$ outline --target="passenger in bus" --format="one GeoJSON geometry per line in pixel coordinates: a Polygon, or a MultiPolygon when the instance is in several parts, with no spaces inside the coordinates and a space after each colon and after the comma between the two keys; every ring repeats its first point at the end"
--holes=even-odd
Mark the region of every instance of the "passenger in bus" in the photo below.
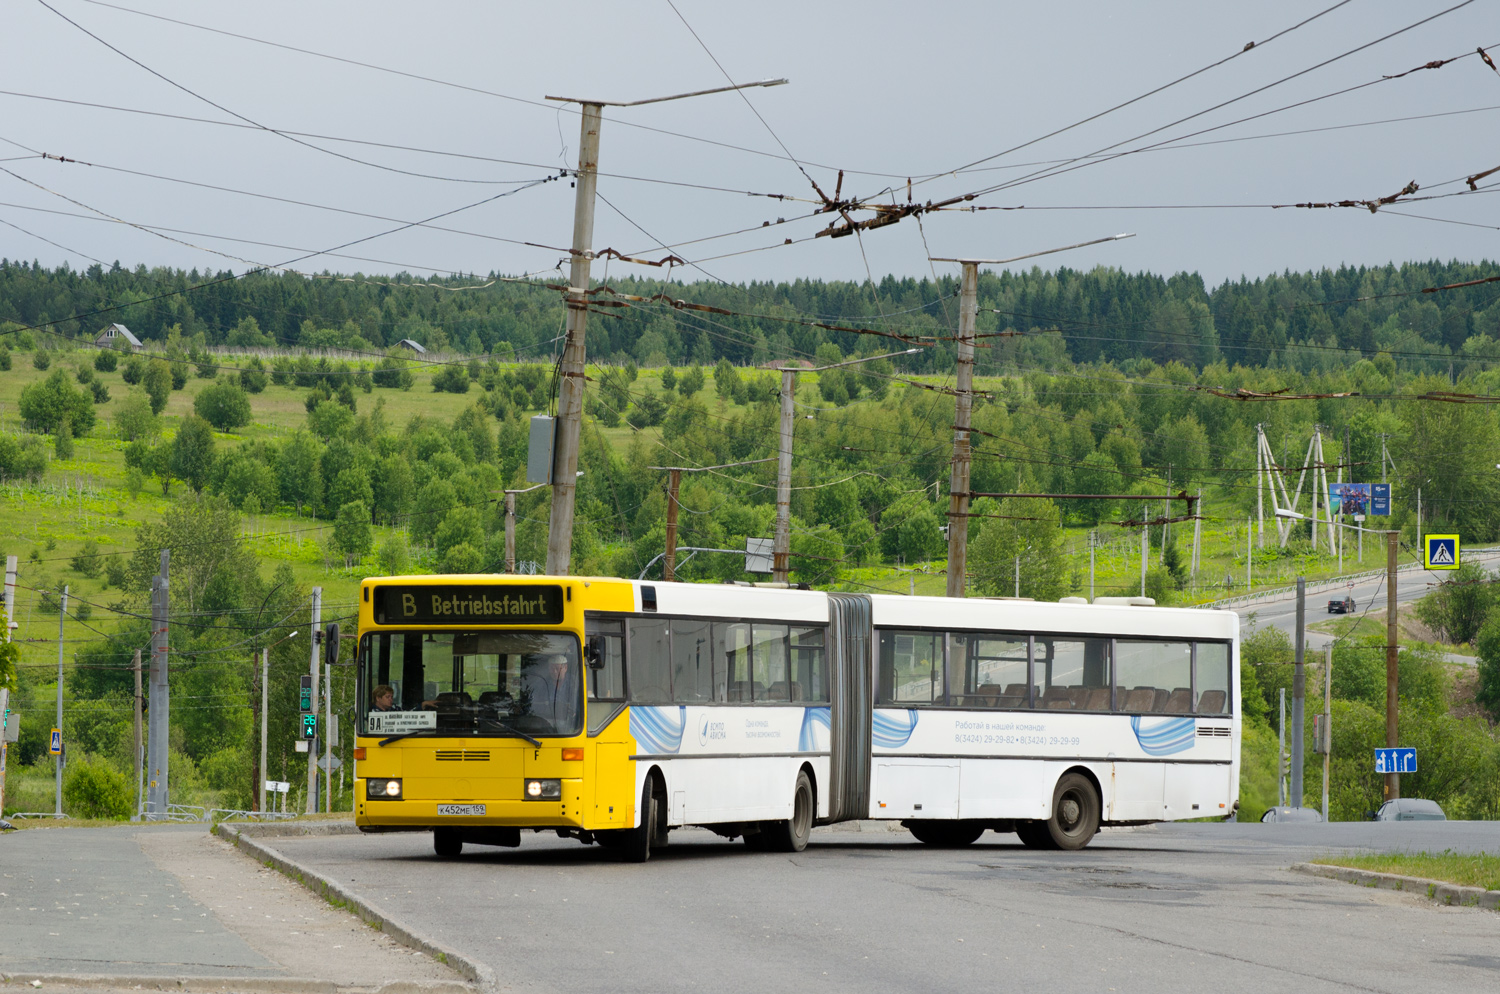
{"type": "Polygon", "coordinates": [[[382,684],[374,688],[372,711],[381,712],[392,712],[401,710],[394,704],[394,688],[389,685],[382,684]]]}

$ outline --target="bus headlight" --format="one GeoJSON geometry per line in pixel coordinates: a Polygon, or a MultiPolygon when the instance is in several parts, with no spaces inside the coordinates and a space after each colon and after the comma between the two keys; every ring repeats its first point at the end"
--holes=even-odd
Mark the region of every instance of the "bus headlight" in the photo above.
{"type": "Polygon", "coordinates": [[[402,799],[402,779],[370,778],[367,781],[367,799],[371,800],[384,799],[402,799]]]}
{"type": "Polygon", "coordinates": [[[525,796],[527,800],[560,800],[561,792],[561,779],[530,779],[525,782],[525,796]]]}

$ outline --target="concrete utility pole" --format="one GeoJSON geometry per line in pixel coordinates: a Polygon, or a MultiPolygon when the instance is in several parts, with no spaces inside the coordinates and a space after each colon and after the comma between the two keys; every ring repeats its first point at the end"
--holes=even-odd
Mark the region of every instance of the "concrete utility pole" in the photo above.
{"type": "Polygon", "coordinates": [[[260,782],[258,786],[258,810],[263,813],[266,811],[266,781],[268,777],[267,766],[269,655],[269,647],[261,649],[260,754],[259,758],[260,782]]]}
{"type": "MultiPolygon", "coordinates": [[[[1387,532],[1387,636],[1386,659],[1386,748],[1395,748],[1398,744],[1398,665],[1397,620],[1398,532],[1387,532]]],[[[1385,794],[1387,801],[1400,798],[1400,773],[1386,773],[1385,778],[1385,794]]]]}
{"type": "Polygon", "coordinates": [[[147,794],[146,815],[147,819],[163,819],[167,816],[169,800],[169,732],[170,704],[168,650],[169,579],[170,549],[162,549],[160,555],[160,572],[152,581],[152,624],[151,657],[149,667],[149,712],[147,734],[147,794]]]}
{"type": "Polygon", "coordinates": [[[972,458],[970,432],[972,405],[972,381],[974,362],[974,343],[977,313],[977,262],[965,260],[962,264],[960,312],[956,375],[956,406],[950,484],[950,499],[946,596],[962,598],[965,594],[970,479],[972,458]]]}
{"type": "Polygon", "coordinates": [[[664,568],[664,580],[669,582],[675,580],[676,551],[678,527],[678,496],[681,478],[681,470],[677,468],[669,469],[668,497],[664,568]]]}
{"type": "Polygon", "coordinates": [[[1090,574],[1089,597],[1091,604],[1095,597],[1095,531],[1091,530],[1088,535],[1090,566],[1090,574]]]}
{"type": "MultiPolygon", "coordinates": [[[[8,644],[12,640],[14,595],[17,578],[18,556],[7,556],[4,589],[5,640],[8,644]]],[[[0,813],[3,813],[8,746],[6,734],[0,734],[0,813]]],[[[8,730],[8,716],[9,690],[0,689],[0,718],[5,718],[8,730]]]]}
{"type": "Polygon", "coordinates": [[[515,536],[515,528],[516,512],[515,493],[508,491],[504,494],[505,528],[505,572],[513,575],[516,571],[515,536]]]}
{"type": "Polygon", "coordinates": [[[1329,796],[1329,780],[1331,765],[1331,672],[1333,645],[1331,641],[1325,647],[1325,659],[1324,674],[1325,678],[1324,709],[1324,717],[1322,731],[1323,740],[1321,744],[1323,753],[1322,802],[1321,809],[1324,823],[1328,822],[1329,796]]]}
{"type": "MultiPolygon", "coordinates": [[[[310,640],[311,650],[310,673],[312,682],[311,695],[311,703],[312,713],[316,716],[319,690],[319,669],[318,665],[322,586],[314,586],[311,591],[311,617],[310,640]]],[[[318,790],[317,737],[308,741],[308,759],[306,813],[313,814],[318,811],[318,790]]]]}
{"type": "MultiPolygon", "coordinates": [[[[59,617],[57,688],[56,699],[56,729],[63,730],[64,655],[64,624],[67,614],[67,605],[69,588],[65,585],[61,598],[59,617]]],[[[55,765],[56,782],[55,803],[55,816],[62,817],[62,781],[66,747],[64,742],[64,751],[57,755],[55,765]]]]}
{"type": "Polygon", "coordinates": [[[1297,580],[1296,616],[1293,697],[1291,783],[1291,807],[1302,808],[1303,790],[1305,679],[1305,634],[1306,616],[1305,579],[1300,575],[1297,580]]]}
{"type": "Polygon", "coordinates": [[[794,426],[794,374],[790,368],[782,368],[781,373],[778,466],[775,527],[773,537],[773,581],[783,583],[787,581],[789,569],[790,515],[790,482],[794,426]]]}
{"type": "Polygon", "coordinates": [[[630,107],[753,87],[775,86],[788,82],[784,79],[759,81],[645,100],[618,102],[547,96],[550,100],[581,105],[581,132],[578,170],[575,175],[576,191],[569,288],[566,297],[565,343],[559,370],[558,408],[552,472],[553,498],[551,508],[546,569],[549,575],[559,576],[569,574],[586,361],[585,340],[597,172],[603,106],[630,107]]]}
{"type": "Polygon", "coordinates": [[[332,786],[334,731],[333,706],[333,689],[331,664],[324,662],[324,678],[325,721],[323,729],[324,755],[324,768],[323,772],[324,782],[325,804],[324,811],[332,812],[332,786]]]}
{"type": "Polygon", "coordinates": [[[1146,596],[1147,582],[1147,563],[1149,555],[1149,524],[1144,523],[1148,520],[1148,507],[1143,505],[1142,518],[1143,522],[1141,537],[1140,580],[1141,591],[1140,596],[1146,596]]]}
{"type": "Polygon", "coordinates": [[[1247,578],[1246,589],[1247,594],[1253,589],[1253,531],[1250,520],[1247,518],[1247,555],[1246,574],[1247,578]]]}
{"type": "Polygon", "coordinates": [[[132,666],[134,681],[133,713],[134,745],[132,757],[133,785],[136,792],[135,814],[132,820],[138,820],[142,810],[141,784],[143,767],[142,688],[142,667],[141,652],[138,648],[134,653],[132,666]]]}

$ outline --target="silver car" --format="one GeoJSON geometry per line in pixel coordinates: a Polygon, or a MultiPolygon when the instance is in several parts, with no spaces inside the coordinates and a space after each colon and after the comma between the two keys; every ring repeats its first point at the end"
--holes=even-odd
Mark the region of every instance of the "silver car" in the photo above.
{"type": "Polygon", "coordinates": [[[1403,821],[1424,820],[1443,821],[1447,818],[1438,803],[1432,800],[1417,798],[1400,798],[1384,802],[1379,809],[1369,815],[1372,821],[1403,821]]]}

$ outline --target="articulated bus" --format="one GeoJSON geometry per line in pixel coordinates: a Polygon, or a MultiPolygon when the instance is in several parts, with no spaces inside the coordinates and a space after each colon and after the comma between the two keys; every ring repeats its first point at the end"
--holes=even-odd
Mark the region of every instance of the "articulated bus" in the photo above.
{"type": "Polygon", "coordinates": [[[1238,619],[1228,612],[1101,604],[874,595],[598,578],[496,575],[370,578],[362,583],[358,628],[359,706],[355,759],[356,823],[363,831],[431,831],[438,856],[457,857],[465,844],[517,846],[525,829],[607,846],[629,861],[644,861],[679,826],[701,826],[760,850],[801,851],[813,826],[863,818],[897,820],[924,844],[972,844],[986,829],[1015,833],[1029,847],[1078,849],[1101,827],[1233,815],[1238,806],[1240,746],[1238,619]]]}

